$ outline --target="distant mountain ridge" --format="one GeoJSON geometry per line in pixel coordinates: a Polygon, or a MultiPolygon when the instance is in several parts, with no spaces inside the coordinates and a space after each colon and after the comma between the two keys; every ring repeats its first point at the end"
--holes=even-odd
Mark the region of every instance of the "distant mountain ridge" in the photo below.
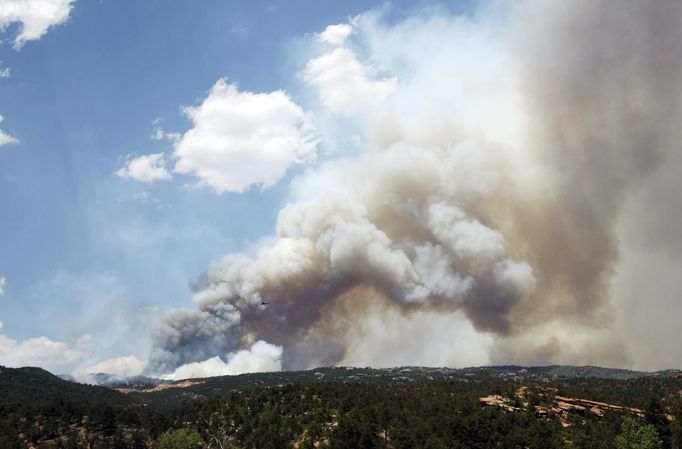
{"type": "Polygon", "coordinates": [[[669,370],[648,372],[590,366],[555,365],[536,367],[527,367],[516,365],[459,368],[436,368],[411,366],[392,368],[380,368],[326,367],[303,371],[256,373],[195,379],[191,382],[168,381],[142,376],[124,379],[104,373],[96,374],[94,378],[100,385],[81,384],[52,374],[40,368],[7,368],[0,365],[0,401],[21,401],[29,397],[53,395],[73,399],[119,403],[152,402],[161,406],[177,401],[185,401],[203,397],[210,397],[230,391],[291,384],[310,384],[318,382],[363,383],[373,384],[396,385],[424,382],[435,382],[482,380],[500,378],[515,378],[539,381],[549,381],[559,379],[589,379],[624,380],[628,379],[682,377],[682,370],[669,370]]]}
{"type": "MultiPolygon", "coordinates": [[[[459,375],[487,373],[511,376],[543,376],[573,378],[630,379],[650,376],[677,376],[682,374],[681,370],[670,369],[653,372],[639,371],[617,368],[608,368],[593,366],[551,365],[544,366],[493,365],[477,367],[455,368],[409,366],[390,368],[348,367],[324,367],[301,371],[288,371],[265,373],[250,373],[238,375],[197,378],[193,380],[236,379],[245,380],[250,378],[254,382],[278,379],[284,381],[342,380],[353,381],[359,378],[389,378],[396,382],[408,380],[442,380],[459,375]]],[[[147,389],[162,384],[171,384],[178,382],[143,376],[137,376],[125,379],[104,373],[99,373],[94,376],[99,384],[113,388],[132,388],[147,389]]]]}
{"type": "MultiPolygon", "coordinates": [[[[442,379],[448,376],[490,372],[500,375],[517,376],[544,376],[574,378],[629,379],[651,376],[665,377],[682,375],[682,370],[670,369],[651,372],[616,368],[609,368],[587,365],[581,366],[563,365],[530,366],[514,365],[493,365],[489,366],[458,368],[410,366],[390,368],[350,367],[322,367],[310,370],[244,374],[198,378],[193,380],[210,379],[242,379],[251,378],[255,382],[272,378],[275,379],[297,381],[310,381],[319,380],[327,376],[327,379],[353,381],[357,376],[366,377],[388,377],[396,381],[408,379],[416,380],[422,376],[442,379]]],[[[90,378],[98,385],[111,388],[148,389],[161,384],[171,384],[178,382],[140,375],[126,378],[108,373],[93,373],[90,378]]],[[[58,375],[59,378],[76,383],[72,375],[58,375]]],[[[0,365],[0,372],[4,368],[0,365]]]]}
{"type": "MultiPolygon", "coordinates": [[[[572,378],[591,378],[614,379],[629,379],[654,375],[660,375],[663,371],[655,372],[637,371],[618,368],[607,368],[595,366],[550,365],[546,366],[526,367],[515,365],[508,365],[506,366],[491,366],[485,368],[495,371],[501,371],[520,372],[526,369],[528,374],[543,375],[572,378]]],[[[676,370],[668,370],[672,372],[676,370]]]]}

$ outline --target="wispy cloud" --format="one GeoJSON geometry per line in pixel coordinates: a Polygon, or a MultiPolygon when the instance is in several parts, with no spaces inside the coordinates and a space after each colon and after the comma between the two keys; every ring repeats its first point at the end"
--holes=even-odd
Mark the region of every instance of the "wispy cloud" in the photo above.
{"type": "Polygon", "coordinates": [[[165,167],[165,158],[163,153],[152,154],[144,155],[134,158],[127,156],[125,166],[113,173],[118,177],[130,179],[141,182],[148,183],[172,179],[171,175],[165,167]]]}

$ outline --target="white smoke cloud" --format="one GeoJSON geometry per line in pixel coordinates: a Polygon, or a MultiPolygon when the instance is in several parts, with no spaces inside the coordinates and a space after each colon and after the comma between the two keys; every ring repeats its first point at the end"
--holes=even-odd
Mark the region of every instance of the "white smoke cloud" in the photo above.
{"type": "Polygon", "coordinates": [[[81,382],[93,383],[92,375],[102,373],[112,375],[121,378],[126,378],[136,376],[143,373],[146,363],[135,356],[131,355],[127,356],[117,357],[105,360],[88,367],[76,369],[73,374],[76,379],[81,382]]]}
{"type": "Polygon", "coordinates": [[[193,378],[198,378],[240,374],[254,372],[264,372],[277,371],[281,370],[282,347],[272,345],[264,341],[257,341],[248,349],[241,350],[235,353],[228,354],[226,363],[218,356],[206,360],[202,362],[194,362],[183,365],[174,370],[172,373],[160,377],[166,380],[177,380],[193,378]]]}
{"type": "MultiPolygon", "coordinates": [[[[195,294],[202,311],[169,316],[161,345],[165,350],[157,355],[156,363],[171,367],[202,350],[233,350],[245,333],[253,332],[259,338],[285,344],[285,367],[296,367],[330,363],[328,349],[341,341],[339,335],[328,328],[336,317],[323,318],[325,304],[335,304],[339,295],[353,286],[372,286],[402,307],[464,308],[479,327],[507,332],[506,312],[525,294],[534,290],[535,278],[527,263],[515,260],[509,255],[505,238],[465,211],[497,189],[500,176],[489,176],[487,182],[465,174],[495,171],[497,146],[468,143],[441,148],[428,148],[397,144],[380,152],[371,152],[358,158],[328,163],[298,182],[296,191],[301,193],[299,201],[290,204],[280,212],[274,245],[265,244],[253,257],[237,254],[227,256],[207,272],[206,287],[195,294]],[[319,346],[323,354],[312,355],[304,342],[296,341],[299,332],[324,336],[319,346]],[[438,257],[440,261],[439,271],[429,270],[429,262],[438,257]],[[484,293],[493,301],[487,310],[484,293]],[[299,360],[298,352],[306,352],[306,360],[299,360]],[[363,181],[347,183],[348,178],[363,181]],[[192,342],[185,352],[182,346],[192,342]]],[[[352,301],[365,301],[363,292],[352,301]]]]}
{"type": "Polygon", "coordinates": [[[154,154],[143,155],[136,158],[127,157],[125,166],[115,172],[118,177],[131,179],[142,182],[149,183],[162,180],[170,180],[172,177],[165,167],[165,160],[163,152],[154,154]]]}
{"type": "MultiPolygon", "coordinates": [[[[613,275],[620,261],[617,225],[626,202],[663,162],[674,164],[668,175],[679,173],[678,126],[682,113],[682,66],[674,56],[682,38],[682,6],[655,0],[635,3],[615,13],[608,1],[525,0],[503,10],[489,4],[467,17],[431,12],[388,23],[380,13],[369,13],[315,36],[328,45],[312,58],[302,73],[306,88],[313,88],[325,108],[355,120],[364,138],[360,154],[348,153],[309,170],[293,182],[288,204],[278,213],[277,232],[244,254],[230,254],[211,266],[194,291],[198,310],[176,311],[166,317],[155,342],[152,366],[166,370],[242,349],[256,338],[281,346],[284,369],[343,363],[404,364],[407,358],[459,366],[476,360],[498,362],[625,364],[631,359],[613,322],[613,275]],[[464,350],[445,356],[438,336],[457,349],[470,341],[485,354],[479,358],[464,350]],[[358,59],[358,54],[387,74],[380,77],[358,59]],[[400,342],[409,350],[384,351],[400,342]],[[421,340],[423,353],[414,355],[421,340]],[[456,330],[446,330],[448,320],[456,330]]],[[[664,210],[671,202],[660,200],[652,221],[671,235],[664,210]]],[[[672,283],[660,286],[663,304],[671,302],[672,283]]],[[[664,183],[676,193],[676,176],[664,183]]],[[[332,113],[321,120],[339,120],[332,113]]]]}
{"type": "Polygon", "coordinates": [[[199,180],[199,184],[213,188],[218,193],[244,191],[254,185],[261,185],[263,189],[270,187],[282,178],[287,170],[294,165],[309,162],[315,158],[317,141],[311,124],[303,110],[285,92],[255,93],[243,91],[221,79],[214,85],[206,99],[198,106],[185,108],[185,113],[195,126],[180,137],[175,146],[174,156],[177,160],[174,171],[178,173],[195,175],[199,180]]]}
{"type": "Polygon", "coordinates": [[[14,45],[15,49],[21,48],[26,42],[39,39],[44,36],[51,27],[67,22],[75,0],[0,0],[0,31],[4,31],[9,25],[16,23],[20,24],[18,33],[14,39],[14,45]]]}
{"type": "MultiPolygon", "coordinates": [[[[507,65],[503,46],[490,36],[485,23],[478,29],[465,19],[429,17],[386,27],[375,14],[358,17],[353,27],[368,54],[392,75],[376,82],[368,66],[362,66],[352,51],[344,46],[310,60],[303,77],[320,95],[322,103],[334,112],[354,115],[370,138],[362,155],[328,162],[295,181],[290,203],[279,212],[276,235],[250,256],[230,254],[208,270],[204,287],[195,292],[200,311],[171,316],[159,339],[153,362],[166,368],[197,360],[195,353],[239,350],[247,334],[284,346],[283,363],[287,369],[363,359],[357,351],[371,354],[381,347],[379,333],[369,333],[356,325],[343,332],[335,323],[340,319],[339,304],[357,304],[348,310],[366,310],[365,302],[388,302],[391,316],[414,330],[416,339],[439,341],[433,327],[411,326],[440,311],[467,317],[476,330],[504,334],[514,331],[511,310],[534,293],[538,281],[529,263],[511,254],[509,240],[495,219],[494,206],[532,183],[527,170],[517,174],[509,168],[521,164],[523,116],[513,70],[507,65]],[[230,320],[220,318],[226,309],[233,310],[230,320]],[[510,132],[507,118],[519,127],[510,132]],[[441,58],[441,54],[458,55],[462,58],[441,58]]],[[[473,357],[443,359],[425,348],[422,360],[458,364],[473,357]]],[[[386,325],[387,339],[396,338],[399,326],[386,325]]],[[[394,351],[382,363],[407,361],[394,351]]],[[[345,321],[361,320],[364,315],[358,311],[345,321]]],[[[380,315],[381,307],[368,309],[380,315]]]]}

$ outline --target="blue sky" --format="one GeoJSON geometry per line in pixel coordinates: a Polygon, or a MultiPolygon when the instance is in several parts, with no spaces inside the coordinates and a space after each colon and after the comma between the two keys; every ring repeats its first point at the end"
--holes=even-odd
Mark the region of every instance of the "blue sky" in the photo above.
{"type": "MultiPolygon", "coordinates": [[[[289,182],[303,168],[291,167],[284,178],[266,190],[254,185],[243,193],[216,193],[214,189],[187,187],[194,182],[190,176],[175,175],[173,181],[146,184],[114,176],[128,158],[172,150],[172,141],[150,139],[158,125],[168,132],[184,133],[192,126],[180,108],[199,104],[217,80],[223,78],[245,91],[266,92],[283,89],[302,105],[306,98],[296,98],[305,61],[300,52],[309,36],[375,7],[387,10],[386,17],[398,19],[414,9],[413,2],[350,1],[346,2],[293,1],[287,2],[157,0],[74,1],[67,21],[51,26],[44,35],[12,48],[22,23],[7,19],[0,54],[1,65],[11,69],[10,77],[0,79],[0,113],[4,118],[0,128],[21,142],[0,146],[0,275],[7,279],[0,301],[1,332],[18,341],[39,336],[61,341],[73,341],[88,333],[96,340],[106,334],[107,314],[101,311],[110,307],[125,315],[144,316],[146,309],[191,306],[189,284],[200,276],[214,259],[247,247],[262,236],[273,233],[278,210],[286,201],[289,182]]],[[[114,341],[97,344],[112,353],[127,343],[114,341]]],[[[465,4],[452,4],[449,8],[466,11],[465,4]]]]}

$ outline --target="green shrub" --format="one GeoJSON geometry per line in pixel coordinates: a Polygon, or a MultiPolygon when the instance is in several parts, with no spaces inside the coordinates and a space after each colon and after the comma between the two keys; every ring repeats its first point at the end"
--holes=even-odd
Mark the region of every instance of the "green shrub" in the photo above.
{"type": "Polygon", "coordinates": [[[197,449],[202,447],[203,440],[196,431],[187,429],[176,429],[174,430],[169,430],[165,432],[159,437],[155,446],[155,449],[197,449]]]}
{"type": "Polygon", "coordinates": [[[619,449],[662,449],[663,445],[653,425],[643,424],[631,418],[626,418],[623,423],[621,432],[616,438],[616,447],[619,449]]]}

